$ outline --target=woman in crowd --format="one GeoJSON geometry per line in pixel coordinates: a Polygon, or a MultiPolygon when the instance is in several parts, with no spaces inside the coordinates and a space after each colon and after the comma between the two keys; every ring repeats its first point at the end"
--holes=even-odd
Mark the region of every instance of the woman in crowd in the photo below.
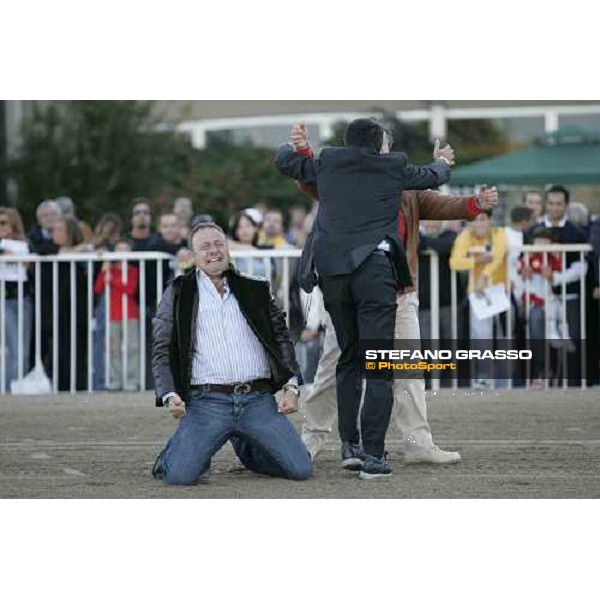
{"type": "MultiPolygon", "coordinates": [[[[259,233],[259,226],[252,216],[245,211],[241,211],[235,215],[230,224],[231,239],[229,242],[229,248],[231,251],[238,250],[255,250],[260,248],[267,249],[258,245],[259,233]]],[[[239,271],[244,273],[266,277],[273,281],[273,265],[271,260],[267,258],[253,257],[235,258],[234,260],[236,267],[239,271]]]]}
{"type": "MultiPolygon", "coordinates": [[[[468,293],[483,294],[486,288],[494,285],[506,283],[506,240],[504,227],[492,227],[492,210],[482,212],[457,236],[452,249],[450,259],[450,268],[454,271],[468,271],[468,293]]],[[[470,307],[470,340],[491,340],[503,338],[502,325],[498,315],[480,319],[470,307]]],[[[478,362],[475,366],[475,378],[474,387],[480,388],[489,386],[488,378],[493,374],[486,372],[486,365],[478,362]]]]}
{"type": "MultiPolygon", "coordinates": [[[[107,324],[105,298],[104,294],[96,294],[93,327],[93,346],[94,350],[93,359],[94,366],[93,371],[93,386],[95,390],[102,390],[106,389],[105,376],[105,345],[107,324]]],[[[102,216],[95,228],[92,242],[97,252],[114,252],[116,242],[120,239],[122,231],[122,220],[117,214],[109,213],[102,216]]],[[[99,276],[101,266],[101,262],[94,262],[94,280],[99,276]]]]}
{"type": "MultiPolygon", "coordinates": [[[[0,381],[0,392],[10,392],[10,382],[27,373],[29,369],[29,363],[31,340],[32,310],[32,300],[28,282],[26,265],[22,262],[0,262],[0,285],[4,285],[5,301],[5,312],[1,316],[2,322],[0,326],[4,328],[4,361],[4,387],[0,381]],[[19,323],[20,311],[22,322],[21,338],[19,341],[19,323]],[[20,374],[19,372],[19,343],[21,350],[20,374]],[[21,312],[19,298],[21,294],[23,302],[21,312]]],[[[29,247],[25,236],[23,224],[20,214],[16,209],[9,207],[0,207],[0,255],[5,256],[9,255],[22,256],[29,254],[29,247]]]]}
{"type": "MultiPolygon", "coordinates": [[[[71,280],[71,262],[59,262],[55,271],[53,270],[52,279],[57,274],[58,323],[53,324],[53,295],[51,286],[49,297],[42,303],[43,317],[43,326],[52,328],[52,336],[57,336],[58,346],[58,368],[56,368],[56,360],[52,360],[52,347],[48,348],[50,360],[46,362],[46,367],[53,375],[58,377],[58,391],[67,391],[71,389],[71,361],[75,361],[75,389],[87,389],[87,376],[88,372],[87,353],[88,318],[87,267],[86,262],[76,262],[74,268],[75,274],[73,290],[71,280]],[[76,347],[71,346],[71,318],[75,313],[75,333],[76,347]]],[[[89,245],[83,243],[83,237],[76,220],[68,217],[57,220],[52,233],[54,242],[58,250],[57,254],[84,252],[89,251],[89,245]]]]}

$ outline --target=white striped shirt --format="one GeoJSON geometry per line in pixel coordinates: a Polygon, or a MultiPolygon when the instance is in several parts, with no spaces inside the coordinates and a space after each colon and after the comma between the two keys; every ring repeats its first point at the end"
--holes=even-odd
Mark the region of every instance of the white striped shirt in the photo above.
{"type": "Polygon", "coordinates": [[[198,302],[198,314],[195,341],[193,351],[191,384],[196,385],[208,383],[219,384],[230,384],[270,378],[271,374],[265,349],[248,324],[240,309],[236,298],[231,292],[225,278],[224,293],[222,298],[208,276],[200,269],[195,269],[199,289],[198,302]]]}

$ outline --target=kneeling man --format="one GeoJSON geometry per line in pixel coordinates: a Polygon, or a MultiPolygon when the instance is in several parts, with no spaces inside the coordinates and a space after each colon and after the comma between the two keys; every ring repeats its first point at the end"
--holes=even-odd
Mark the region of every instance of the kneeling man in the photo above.
{"type": "Polygon", "coordinates": [[[230,263],[226,237],[222,229],[214,223],[201,223],[192,228],[191,239],[195,268],[174,280],[166,289],[154,320],[153,363],[157,406],[167,405],[173,417],[180,419],[178,428],[156,460],[152,474],[169,484],[192,485],[210,468],[211,458],[229,440],[244,465],[255,472],[302,481],[312,476],[312,465],[309,454],[292,424],[284,415],[297,411],[300,373],[283,313],[276,304],[266,280],[238,273],[230,263]],[[278,405],[273,394],[282,388],[284,392],[278,405]]]}

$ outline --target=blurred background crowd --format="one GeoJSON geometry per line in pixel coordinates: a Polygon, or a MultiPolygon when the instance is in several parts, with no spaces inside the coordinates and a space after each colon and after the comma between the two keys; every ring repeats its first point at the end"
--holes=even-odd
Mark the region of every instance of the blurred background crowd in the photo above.
{"type": "MultiPolygon", "coordinates": [[[[77,262],[74,277],[69,262],[41,263],[41,311],[35,315],[33,264],[0,262],[0,280],[4,301],[4,347],[6,383],[18,378],[18,314],[22,311],[22,373],[30,371],[38,354],[49,377],[57,377],[59,390],[88,389],[88,364],[91,360],[94,390],[140,389],[139,360],[142,351],[150,365],[151,321],[157,302],[157,279],[162,286],[193,263],[187,237],[195,222],[214,221],[226,230],[231,251],[302,249],[319,207],[292,183],[279,176],[272,164],[274,146],[288,139],[290,117],[270,116],[268,128],[251,127],[254,117],[232,118],[218,130],[218,118],[169,123],[169,110],[160,114],[155,102],[94,102],[39,102],[21,109],[18,143],[7,145],[2,161],[3,184],[0,211],[0,253],[16,255],[56,255],[71,253],[97,257],[106,252],[162,252],[171,258],[144,262],[145,289],[141,290],[140,261],[112,262],[101,260],[77,262]],[[54,314],[62,324],[70,323],[72,295],[77,300],[75,341],[68,326],[54,328],[54,314]],[[75,378],[72,382],[71,355],[74,340],[77,348],[75,378]],[[35,320],[40,319],[41,349],[35,348],[35,320]],[[121,359],[125,319],[127,324],[126,366],[121,359]],[[53,374],[53,347],[60,353],[57,374],[53,374]],[[90,327],[93,337],[92,357],[86,352],[90,327]],[[140,329],[145,330],[146,348],[140,348],[140,329]],[[87,318],[90,301],[94,318],[87,318]],[[88,298],[90,276],[93,298],[88,298]]],[[[475,182],[500,185],[501,203],[494,215],[481,214],[472,222],[421,221],[419,284],[421,336],[431,338],[431,251],[439,257],[440,338],[451,340],[451,276],[457,272],[457,333],[460,338],[517,339],[522,345],[526,335],[552,338],[557,349],[568,353],[570,379],[577,384],[575,373],[583,357],[581,344],[565,345],[584,338],[588,385],[600,380],[597,340],[600,333],[599,298],[600,220],[593,214],[600,211],[600,168],[595,165],[599,177],[535,180],[535,185],[497,180],[462,181],[443,191],[465,196],[476,192],[475,182]],[[472,320],[467,294],[490,284],[510,282],[513,319],[472,320]],[[524,243],[591,244],[593,250],[582,254],[523,256],[519,249],[524,243]],[[582,300],[585,307],[585,331],[580,331],[582,300]]],[[[439,125],[436,106],[429,106],[425,121],[384,108],[379,112],[393,130],[399,148],[408,151],[413,162],[424,164],[431,159],[430,135],[441,132],[455,146],[459,167],[537,145],[532,113],[525,111],[521,128],[500,127],[497,119],[447,119],[445,129],[434,131],[439,125]]],[[[284,283],[282,258],[239,257],[235,261],[238,270],[269,278],[277,298],[288,303],[290,328],[306,381],[312,382],[322,344],[323,307],[318,290],[309,296],[298,288],[294,275],[296,259],[290,260],[289,280],[284,283]]],[[[340,143],[345,121],[357,113],[333,115],[314,112],[307,120],[314,146],[340,143]]],[[[531,385],[541,387],[545,365],[534,365],[531,385]]],[[[596,148],[599,139],[579,132],[578,144],[596,148]]],[[[487,387],[490,374],[478,373],[475,386],[487,387]]],[[[150,368],[146,368],[145,388],[152,387],[150,368]]],[[[3,102],[3,118],[16,108],[3,102]]],[[[565,124],[578,125],[569,111],[565,124]]],[[[600,105],[597,114],[581,113],[600,121],[600,105]]],[[[523,385],[523,373],[512,382],[523,385]]]]}

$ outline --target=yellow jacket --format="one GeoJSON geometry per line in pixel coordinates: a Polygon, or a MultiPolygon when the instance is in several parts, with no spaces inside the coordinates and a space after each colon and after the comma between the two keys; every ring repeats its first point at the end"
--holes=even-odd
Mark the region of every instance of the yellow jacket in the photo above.
{"type": "Polygon", "coordinates": [[[476,237],[472,229],[468,228],[462,231],[455,240],[450,257],[450,268],[455,271],[469,271],[469,280],[468,291],[473,292],[475,283],[481,274],[486,275],[488,280],[488,285],[494,285],[500,283],[506,283],[506,256],[507,248],[504,228],[498,228],[492,227],[490,238],[484,239],[476,237]],[[475,254],[474,250],[479,249],[483,250],[487,246],[491,246],[491,251],[494,259],[486,265],[475,264],[475,254]]]}

